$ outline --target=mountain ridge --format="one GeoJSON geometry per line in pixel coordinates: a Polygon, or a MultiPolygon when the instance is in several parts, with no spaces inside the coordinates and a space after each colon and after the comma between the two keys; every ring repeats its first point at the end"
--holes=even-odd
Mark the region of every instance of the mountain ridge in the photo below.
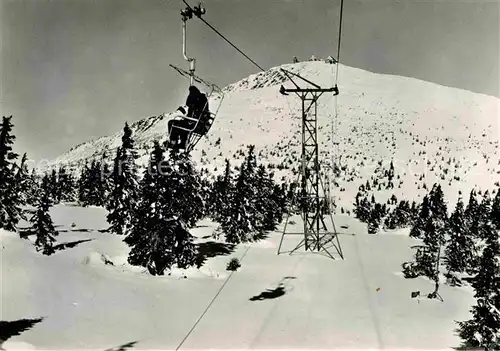
{"type": "MultiPolygon", "coordinates": [[[[447,198],[456,199],[458,190],[467,191],[474,187],[491,187],[500,177],[500,162],[494,163],[498,159],[500,126],[498,118],[500,98],[407,77],[369,72],[361,69],[340,65],[338,81],[340,96],[325,95],[318,101],[318,124],[322,163],[326,170],[334,161],[342,166],[342,174],[331,182],[338,185],[336,192],[341,194],[343,206],[349,207],[360,184],[373,179],[380,170],[380,160],[386,169],[391,159],[399,176],[400,196],[404,194],[418,199],[427,187],[437,181],[449,184],[447,198]],[[335,105],[338,109],[337,119],[335,113],[335,105]]],[[[286,64],[253,74],[223,88],[225,96],[217,118],[209,134],[201,140],[192,154],[198,165],[216,173],[222,170],[225,157],[240,162],[242,150],[249,144],[255,144],[262,161],[279,176],[294,179],[299,166],[300,148],[300,101],[295,95],[283,96],[279,93],[279,85],[294,86],[279,73],[280,67],[297,73],[323,87],[333,86],[336,66],[318,61],[307,61],[294,64],[286,64]]],[[[104,149],[109,162],[114,156],[114,151],[121,143],[121,131],[79,145],[55,159],[51,164],[73,164],[78,169],[89,159],[100,158],[104,149]]],[[[139,163],[145,166],[153,139],[165,141],[168,120],[173,113],[165,113],[160,115],[147,117],[130,124],[141,156],[139,163]]],[[[213,95],[210,99],[210,105],[213,110],[221,96],[213,95]]],[[[386,195],[380,197],[383,202],[386,195]]]]}

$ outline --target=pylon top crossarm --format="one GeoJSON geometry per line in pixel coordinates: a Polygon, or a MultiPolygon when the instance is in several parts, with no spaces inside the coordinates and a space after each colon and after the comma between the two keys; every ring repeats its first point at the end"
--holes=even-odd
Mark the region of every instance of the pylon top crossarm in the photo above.
{"type": "Polygon", "coordinates": [[[301,89],[299,87],[294,81],[292,77],[293,76],[294,76],[314,86],[315,88],[320,89],[322,88],[318,85],[295,73],[289,71],[282,68],[281,67],[281,71],[287,76],[297,88],[297,89],[301,89]]]}
{"type": "Polygon", "coordinates": [[[330,88],[322,88],[318,85],[295,73],[288,71],[284,69],[280,69],[290,81],[294,84],[296,88],[287,89],[281,86],[280,93],[284,94],[292,92],[295,93],[301,97],[305,97],[309,93],[317,93],[334,92],[334,95],[338,95],[339,91],[337,86],[330,88]],[[294,81],[293,76],[294,76],[306,82],[315,88],[302,88],[294,81]],[[303,95],[299,95],[299,93],[306,93],[303,95]]]}

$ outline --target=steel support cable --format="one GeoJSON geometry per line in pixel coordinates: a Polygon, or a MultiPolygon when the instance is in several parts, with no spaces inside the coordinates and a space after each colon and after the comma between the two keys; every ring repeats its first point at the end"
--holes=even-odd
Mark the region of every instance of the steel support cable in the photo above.
{"type": "Polygon", "coordinates": [[[215,32],[223,39],[228,43],[241,54],[262,71],[266,70],[259,65],[246,54],[230,41],[221,33],[213,26],[200,16],[199,19],[215,32]]]}
{"type": "MultiPolygon", "coordinates": [[[[175,351],[179,350],[195,329],[196,327],[203,318],[219,296],[222,291],[229,281],[232,276],[234,272],[232,270],[228,277],[219,289],[216,294],[210,302],[197,320],[189,331],[176,348],[175,351]]],[[[242,256],[240,260],[240,264],[241,263],[248,252],[251,246],[250,243],[242,256]]]]}
{"type": "MultiPolygon", "coordinates": [[[[340,167],[339,162],[340,157],[339,153],[340,147],[340,137],[338,135],[339,130],[338,125],[338,97],[336,94],[334,97],[334,114],[332,120],[331,119],[330,137],[332,144],[332,148],[333,155],[329,155],[331,171],[333,172],[333,181],[335,181],[337,172],[334,167],[340,167]],[[335,134],[339,137],[339,140],[335,141],[335,134]]],[[[343,10],[343,6],[344,0],[341,0],[340,9],[339,25],[338,36],[337,48],[336,69],[334,81],[335,81],[335,86],[337,86],[338,82],[340,59],[341,44],[342,34],[343,10]]],[[[333,77],[333,66],[331,72],[333,77]]],[[[332,185],[333,184],[329,184],[330,190],[332,185]]]]}

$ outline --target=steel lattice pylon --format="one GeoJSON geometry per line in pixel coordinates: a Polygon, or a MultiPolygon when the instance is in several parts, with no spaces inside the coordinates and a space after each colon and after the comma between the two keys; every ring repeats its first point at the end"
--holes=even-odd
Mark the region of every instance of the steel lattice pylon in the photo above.
{"type": "Polygon", "coordinates": [[[301,194],[298,199],[303,223],[303,232],[286,233],[289,220],[289,214],[287,218],[278,250],[279,255],[283,241],[285,235],[304,235],[303,239],[289,254],[304,246],[306,251],[325,252],[329,257],[334,258],[329,249],[333,247],[343,260],[343,255],[331,211],[328,211],[333,231],[329,231],[324,219],[325,215],[323,209],[326,198],[326,194],[321,177],[319,157],[317,102],[324,92],[332,92],[337,96],[339,92],[337,87],[325,89],[292,72],[282,69],[287,78],[296,86],[292,89],[280,88],[280,93],[287,95],[291,92],[296,93],[302,101],[302,131],[301,170],[300,174],[301,194]],[[293,81],[294,76],[313,86],[312,88],[301,88],[293,81]]]}

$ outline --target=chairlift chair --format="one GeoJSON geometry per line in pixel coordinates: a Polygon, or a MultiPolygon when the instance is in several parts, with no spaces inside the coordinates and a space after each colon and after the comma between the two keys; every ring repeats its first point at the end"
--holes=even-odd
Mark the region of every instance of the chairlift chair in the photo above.
{"type": "Polygon", "coordinates": [[[213,124],[224,97],[223,91],[216,85],[206,81],[195,75],[195,58],[188,57],[186,50],[186,24],[188,20],[192,19],[194,15],[199,18],[207,12],[201,1],[197,6],[191,7],[186,0],[182,0],[187,7],[181,12],[182,28],[182,53],[184,58],[189,64],[189,72],[170,64],[171,67],[184,77],[189,78],[191,86],[196,82],[206,88],[199,91],[205,90],[205,95],[207,99],[207,103],[202,110],[201,115],[196,118],[184,116],[182,118],[191,121],[195,123],[192,128],[186,128],[174,125],[171,127],[188,133],[185,151],[189,153],[203,136],[209,132],[213,124]],[[218,100],[216,108],[211,113],[209,110],[208,120],[201,121],[208,106],[207,105],[215,91],[216,96],[214,100],[218,100]]]}
{"type": "Polygon", "coordinates": [[[207,102],[202,111],[205,111],[211,97],[214,96],[214,100],[216,108],[211,111],[209,111],[207,120],[202,120],[204,116],[195,116],[195,118],[186,116],[181,117],[184,119],[194,122],[193,126],[190,128],[186,128],[174,125],[171,127],[188,133],[186,147],[186,152],[190,152],[194,148],[201,138],[209,132],[214,122],[224,98],[224,93],[218,86],[205,80],[182,69],[170,64],[171,67],[184,77],[193,78],[193,81],[205,87],[207,89],[199,89],[206,94],[207,102]]]}

